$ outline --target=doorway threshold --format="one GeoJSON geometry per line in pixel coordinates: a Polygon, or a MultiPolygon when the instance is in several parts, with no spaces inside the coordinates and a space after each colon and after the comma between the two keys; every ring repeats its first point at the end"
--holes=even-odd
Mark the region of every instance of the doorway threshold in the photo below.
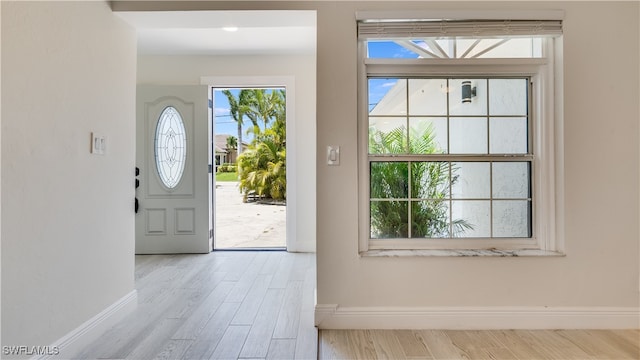
{"type": "Polygon", "coordinates": [[[223,252],[244,251],[287,251],[286,247],[246,247],[244,248],[227,248],[215,249],[212,251],[217,252],[223,252]]]}

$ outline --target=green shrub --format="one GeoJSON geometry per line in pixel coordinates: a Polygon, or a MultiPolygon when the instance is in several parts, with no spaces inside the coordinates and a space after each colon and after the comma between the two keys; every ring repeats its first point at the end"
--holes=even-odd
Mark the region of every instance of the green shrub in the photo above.
{"type": "Polygon", "coordinates": [[[230,163],[225,163],[223,164],[218,166],[217,172],[220,173],[224,173],[226,172],[231,173],[236,172],[237,166],[236,164],[230,163]]]}

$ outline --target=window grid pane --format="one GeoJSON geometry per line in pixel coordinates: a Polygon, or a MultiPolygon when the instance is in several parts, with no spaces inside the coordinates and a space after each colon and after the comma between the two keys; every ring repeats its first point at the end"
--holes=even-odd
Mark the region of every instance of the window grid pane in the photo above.
{"type": "Polygon", "coordinates": [[[529,149],[528,78],[480,78],[470,79],[448,78],[398,78],[394,79],[370,79],[369,149],[370,171],[370,235],[372,239],[415,238],[530,238],[532,234],[531,160],[505,160],[504,155],[528,155],[529,149]],[[381,83],[390,89],[391,97],[370,88],[381,83]],[[447,153],[459,161],[428,160],[435,155],[447,157],[447,153]],[[486,155],[488,160],[460,160],[486,155]],[[482,102],[474,107],[462,108],[470,102],[482,102]],[[372,91],[379,95],[372,107],[372,91]],[[403,156],[412,157],[411,161],[403,160],[403,156]],[[490,159],[494,153],[498,158],[490,159]]]}
{"type": "Polygon", "coordinates": [[[531,208],[532,204],[530,180],[530,162],[477,162],[417,161],[401,162],[385,161],[371,163],[370,172],[371,234],[372,238],[437,238],[532,237],[531,208]],[[402,214],[394,213],[401,210],[402,214]]]}

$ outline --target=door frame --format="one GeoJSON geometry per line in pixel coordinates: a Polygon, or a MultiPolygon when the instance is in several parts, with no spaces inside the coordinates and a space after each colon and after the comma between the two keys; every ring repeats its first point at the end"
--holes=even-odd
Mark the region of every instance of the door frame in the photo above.
{"type": "MultiPolygon", "coordinates": [[[[296,238],[296,230],[297,218],[296,205],[297,192],[296,161],[297,145],[295,136],[292,136],[296,133],[295,122],[295,76],[202,76],[200,84],[209,86],[209,91],[211,94],[211,88],[273,88],[280,87],[285,89],[286,97],[286,105],[285,109],[286,117],[286,131],[287,135],[286,146],[287,150],[286,167],[287,200],[286,205],[286,250],[289,252],[296,252],[300,247],[296,238]]],[[[215,124],[212,119],[212,130],[215,136],[215,124]]],[[[213,176],[213,188],[215,188],[215,176],[213,176]]],[[[215,212],[211,217],[215,219],[215,212]]],[[[215,220],[214,221],[214,234],[215,232],[215,220]]],[[[215,242],[215,233],[213,241],[215,242]]]]}

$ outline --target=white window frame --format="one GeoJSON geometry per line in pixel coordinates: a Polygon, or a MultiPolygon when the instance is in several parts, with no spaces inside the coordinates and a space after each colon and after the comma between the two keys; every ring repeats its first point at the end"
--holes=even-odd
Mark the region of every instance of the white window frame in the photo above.
{"type": "Polygon", "coordinates": [[[510,255],[558,255],[564,252],[563,238],[558,236],[558,209],[562,204],[559,194],[562,176],[562,37],[544,39],[542,58],[510,59],[367,59],[366,54],[366,42],[358,40],[358,155],[359,191],[359,251],[361,255],[376,254],[389,250],[394,251],[394,255],[403,254],[399,250],[497,250],[497,254],[504,254],[503,250],[510,251],[510,255]],[[533,86],[530,102],[533,157],[531,169],[532,203],[532,238],[430,239],[370,239],[370,200],[368,137],[368,75],[383,75],[391,78],[403,76],[448,77],[472,76],[479,77],[496,77],[515,76],[530,77],[533,86]]]}

